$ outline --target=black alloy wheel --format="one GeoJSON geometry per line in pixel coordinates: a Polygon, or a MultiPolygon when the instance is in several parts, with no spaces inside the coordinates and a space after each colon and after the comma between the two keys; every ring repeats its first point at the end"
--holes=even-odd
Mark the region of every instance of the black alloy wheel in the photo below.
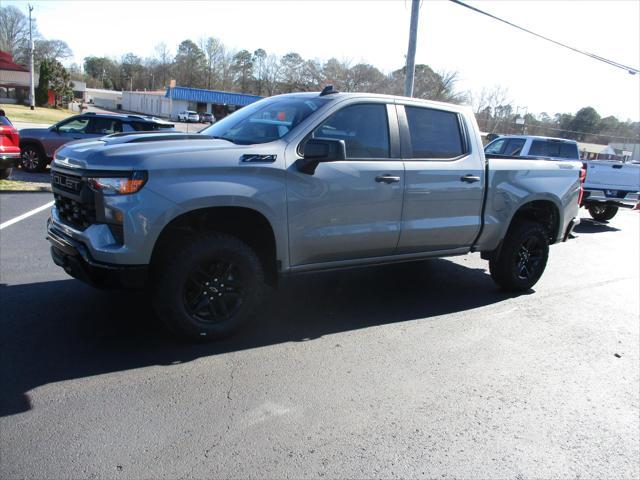
{"type": "Polygon", "coordinates": [[[155,311],[169,329],[182,337],[200,341],[221,338],[235,332],[255,316],[266,290],[265,276],[262,263],[252,248],[239,239],[230,235],[216,232],[205,232],[175,239],[160,252],[151,267],[152,286],[155,311]]]}
{"type": "Polygon", "coordinates": [[[498,253],[489,259],[489,267],[491,275],[495,282],[504,289],[510,291],[527,291],[540,279],[546,267],[549,253],[549,242],[550,234],[543,225],[534,221],[524,220],[517,220],[510,228],[498,253]]]}
{"type": "Polygon", "coordinates": [[[199,266],[187,277],[183,294],[184,306],[195,321],[206,323],[225,323],[234,317],[241,307],[244,299],[244,286],[238,267],[231,262],[223,260],[218,260],[213,262],[206,263],[199,266]]]}
{"type": "Polygon", "coordinates": [[[515,258],[515,272],[518,278],[525,281],[540,275],[540,267],[543,263],[544,255],[544,246],[538,236],[530,236],[523,241],[516,257],[515,258]]]}

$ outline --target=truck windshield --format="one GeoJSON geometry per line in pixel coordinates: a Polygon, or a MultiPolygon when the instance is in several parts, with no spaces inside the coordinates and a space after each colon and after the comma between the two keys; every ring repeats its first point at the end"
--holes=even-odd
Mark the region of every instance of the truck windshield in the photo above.
{"type": "Polygon", "coordinates": [[[279,139],[288,133],[310,115],[327,103],[328,99],[317,98],[275,98],[263,100],[250,105],[203,130],[199,133],[230,141],[233,143],[245,145],[265,143],[279,139]]]}

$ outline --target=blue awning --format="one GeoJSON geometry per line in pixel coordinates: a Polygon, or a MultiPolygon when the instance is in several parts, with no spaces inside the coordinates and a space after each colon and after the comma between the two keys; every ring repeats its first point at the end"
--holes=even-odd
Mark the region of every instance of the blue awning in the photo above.
{"type": "Polygon", "coordinates": [[[192,88],[184,87],[167,88],[165,97],[175,100],[180,100],[203,103],[220,104],[243,106],[248,105],[262,98],[260,96],[226,92],[192,88]]]}

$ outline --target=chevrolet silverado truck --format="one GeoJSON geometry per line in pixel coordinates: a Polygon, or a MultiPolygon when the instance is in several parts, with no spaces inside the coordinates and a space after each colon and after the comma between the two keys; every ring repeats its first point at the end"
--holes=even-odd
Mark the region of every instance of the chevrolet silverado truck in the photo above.
{"type": "Polygon", "coordinates": [[[52,185],[55,201],[47,227],[53,261],[71,275],[99,287],[145,287],[159,317],[176,333],[193,338],[214,338],[229,334],[257,313],[263,295],[277,285],[280,276],[304,272],[411,261],[481,252],[496,283],[506,290],[527,291],[538,281],[546,267],[550,244],[565,241],[578,221],[581,163],[485,157],[479,131],[472,111],[467,107],[400,97],[355,93],[340,93],[326,87],[322,92],[285,94],[257,101],[196,134],[164,133],[117,135],[65,145],[56,152],[52,167],[52,185]]]}
{"type": "Polygon", "coordinates": [[[587,172],[584,187],[584,195],[583,204],[588,210],[592,218],[599,221],[609,221],[617,214],[619,208],[637,208],[640,201],[640,164],[631,162],[625,162],[613,160],[590,160],[586,162],[587,172]]]}

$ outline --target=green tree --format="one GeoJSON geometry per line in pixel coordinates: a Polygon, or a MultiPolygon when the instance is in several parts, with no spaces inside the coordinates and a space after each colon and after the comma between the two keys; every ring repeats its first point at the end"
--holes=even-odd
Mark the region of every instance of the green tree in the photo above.
{"type": "Polygon", "coordinates": [[[101,88],[113,88],[118,76],[119,67],[116,62],[106,57],[96,57],[93,56],[84,58],[84,71],[89,77],[98,81],[93,84],[101,88]]]}
{"type": "Polygon", "coordinates": [[[235,82],[240,84],[240,92],[247,92],[248,88],[248,84],[253,72],[253,58],[250,52],[246,50],[241,50],[233,56],[233,59],[231,69],[235,76],[235,82]]]}
{"type": "Polygon", "coordinates": [[[60,62],[54,59],[48,60],[44,59],[40,66],[40,74],[38,87],[36,93],[36,100],[39,105],[43,105],[47,103],[49,90],[53,91],[55,96],[55,108],[65,102],[70,101],[73,97],[73,91],[69,73],[60,62]]]}
{"type": "Polygon", "coordinates": [[[584,141],[588,134],[589,133],[593,133],[597,134],[599,131],[600,116],[594,108],[590,107],[584,107],[577,112],[570,124],[571,130],[583,133],[575,133],[577,141],[578,140],[584,141]]]}
{"type": "Polygon", "coordinates": [[[261,48],[258,49],[253,52],[253,71],[255,79],[255,93],[258,95],[262,95],[263,90],[265,86],[267,74],[267,54],[265,50],[261,48]]]}
{"type": "Polygon", "coordinates": [[[36,89],[35,90],[35,101],[38,106],[45,106],[48,101],[48,96],[50,75],[49,70],[49,60],[41,61],[39,73],[39,81],[36,89]]]}
{"type": "Polygon", "coordinates": [[[304,61],[298,53],[292,52],[285,54],[281,59],[281,70],[282,86],[285,92],[294,92],[303,88],[303,73],[304,61]]]}
{"type": "Polygon", "coordinates": [[[127,53],[122,58],[120,72],[121,70],[121,76],[123,87],[128,89],[139,88],[142,86],[146,85],[145,79],[141,79],[142,72],[143,70],[140,57],[139,57],[132,53],[127,53]]]}
{"type": "Polygon", "coordinates": [[[202,87],[203,74],[206,66],[206,58],[204,53],[192,40],[186,39],[179,45],[175,59],[176,74],[178,84],[187,87],[202,87]]]}

